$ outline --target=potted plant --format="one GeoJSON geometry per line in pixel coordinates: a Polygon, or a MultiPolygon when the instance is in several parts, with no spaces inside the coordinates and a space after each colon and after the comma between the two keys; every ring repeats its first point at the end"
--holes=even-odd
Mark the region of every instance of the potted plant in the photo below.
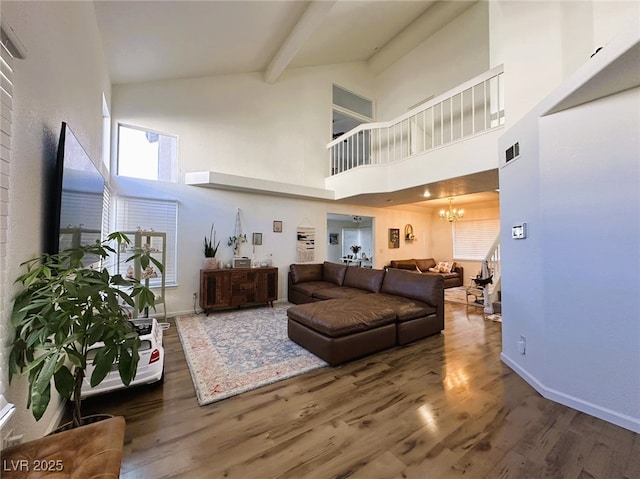
{"type": "MultiPolygon", "coordinates": [[[[125,305],[140,310],[154,306],[155,298],[153,292],[134,278],[124,278],[101,267],[103,261],[116,251],[108,244],[115,241],[119,249],[131,243],[125,233],[111,233],[106,241],[70,249],[54,255],[43,255],[21,264],[28,270],[15,281],[23,286],[15,298],[11,321],[15,330],[9,358],[9,380],[16,374],[28,374],[29,388],[27,404],[36,420],[42,417],[50,401],[52,380],[61,397],[74,399],[72,427],[82,426],[81,405],[81,391],[87,365],[87,353],[96,343],[103,342],[93,361],[95,368],[90,379],[91,387],[98,385],[116,364],[123,384],[128,385],[135,376],[138,360],[139,337],[131,323],[125,305]],[[85,267],[82,262],[88,259],[98,259],[99,268],[85,267]]],[[[139,261],[143,270],[152,263],[162,272],[163,264],[151,257],[148,251],[138,250],[127,261],[139,261]]]]}
{"type": "Polygon", "coordinates": [[[204,242],[205,269],[215,269],[217,266],[216,256],[220,242],[219,240],[216,244],[216,235],[214,227],[214,223],[212,223],[209,239],[205,235],[204,242]]]}
{"type": "Polygon", "coordinates": [[[239,252],[239,248],[240,244],[244,243],[247,241],[246,236],[246,234],[240,234],[237,236],[233,236],[229,237],[227,244],[229,246],[233,248],[234,252],[234,256],[238,256],[239,252]]]}
{"type": "Polygon", "coordinates": [[[354,255],[354,258],[357,258],[358,253],[361,249],[361,246],[359,245],[352,245],[350,248],[354,255]]]}

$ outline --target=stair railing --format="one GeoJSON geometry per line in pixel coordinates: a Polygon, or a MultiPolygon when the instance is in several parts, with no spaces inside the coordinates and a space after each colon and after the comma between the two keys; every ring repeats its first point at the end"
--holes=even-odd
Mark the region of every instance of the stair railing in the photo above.
{"type": "Polygon", "coordinates": [[[484,301],[484,312],[487,314],[494,314],[493,304],[498,298],[501,287],[501,270],[500,247],[500,235],[498,234],[484,259],[487,263],[489,270],[493,276],[493,282],[485,288],[483,293],[484,301]]]}

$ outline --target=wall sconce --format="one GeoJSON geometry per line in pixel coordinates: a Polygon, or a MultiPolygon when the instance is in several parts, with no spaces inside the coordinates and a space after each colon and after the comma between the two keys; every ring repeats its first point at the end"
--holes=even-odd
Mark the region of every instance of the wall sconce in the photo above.
{"type": "Polygon", "coordinates": [[[416,239],[415,236],[413,232],[413,228],[411,224],[406,224],[404,230],[404,236],[406,241],[412,241],[416,239]]]}

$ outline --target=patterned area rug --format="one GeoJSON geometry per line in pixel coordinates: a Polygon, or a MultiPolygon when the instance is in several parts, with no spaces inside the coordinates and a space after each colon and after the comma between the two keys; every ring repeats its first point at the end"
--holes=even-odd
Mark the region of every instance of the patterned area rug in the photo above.
{"type": "Polygon", "coordinates": [[[325,362],[289,339],[287,335],[287,320],[286,311],[291,304],[285,303],[267,307],[263,307],[211,313],[208,317],[203,314],[181,316],[175,320],[200,405],[204,405],[313,370],[326,366],[325,362]]]}
{"type": "MultiPolygon", "coordinates": [[[[464,304],[467,304],[466,297],[466,287],[454,287],[445,289],[445,300],[447,301],[464,304]]],[[[475,296],[469,296],[469,304],[478,307],[483,307],[484,305],[480,303],[475,303],[475,296]]]]}

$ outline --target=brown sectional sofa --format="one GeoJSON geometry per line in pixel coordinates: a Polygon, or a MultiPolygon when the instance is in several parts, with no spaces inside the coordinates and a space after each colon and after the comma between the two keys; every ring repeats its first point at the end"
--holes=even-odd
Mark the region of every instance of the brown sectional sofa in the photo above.
{"type": "Polygon", "coordinates": [[[459,286],[463,286],[464,280],[464,268],[456,263],[450,273],[440,273],[430,272],[429,269],[435,267],[437,263],[434,258],[427,258],[425,259],[416,259],[392,260],[386,268],[402,269],[430,275],[438,275],[443,277],[444,281],[444,289],[459,286]]]}
{"type": "Polygon", "coordinates": [[[444,281],[439,275],[423,275],[397,269],[383,270],[349,267],[339,264],[327,262],[321,264],[294,264],[290,266],[288,296],[290,302],[296,304],[288,309],[288,334],[291,339],[326,361],[332,366],[397,345],[403,345],[422,338],[436,334],[444,329],[444,281]]]}

